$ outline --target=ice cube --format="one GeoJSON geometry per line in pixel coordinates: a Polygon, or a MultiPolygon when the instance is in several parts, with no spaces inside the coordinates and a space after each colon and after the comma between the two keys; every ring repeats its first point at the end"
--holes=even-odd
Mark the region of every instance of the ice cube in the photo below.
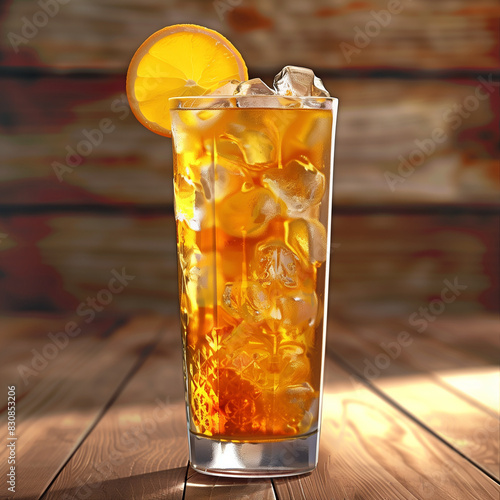
{"type": "Polygon", "coordinates": [[[242,318],[248,322],[255,323],[262,321],[266,316],[271,307],[271,302],[267,293],[259,283],[250,281],[246,282],[227,283],[224,289],[222,299],[222,303],[225,308],[232,316],[242,318]]]}
{"type": "Polygon", "coordinates": [[[250,180],[237,165],[224,161],[219,157],[217,164],[208,163],[201,166],[199,170],[199,182],[207,201],[218,200],[235,192],[240,191],[242,186],[246,181],[250,180]]]}
{"type": "Polygon", "coordinates": [[[234,283],[226,283],[223,293],[222,298],[222,304],[229,313],[233,316],[238,316],[241,303],[241,286],[234,283]]]}
{"type": "Polygon", "coordinates": [[[286,388],[286,393],[291,403],[302,403],[309,408],[310,404],[310,400],[315,397],[315,392],[309,383],[305,382],[305,383],[298,385],[291,386],[286,388]]]}
{"type": "Polygon", "coordinates": [[[276,93],[270,88],[259,78],[253,78],[255,79],[248,80],[239,84],[233,93],[236,95],[241,95],[245,96],[254,95],[275,95],[276,93]]]}
{"type": "Polygon", "coordinates": [[[297,267],[299,264],[299,259],[290,249],[286,247],[285,243],[278,240],[272,240],[262,244],[257,247],[254,260],[252,261],[251,266],[254,278],[260,282],[263,286],[268,287],[275,283],[279,283],[288,288],[295,288],[298,284],[297,267]]]}
{"type": "Polygon", "coordinates": [[[257,237],[265,231],[271,219],[280,213],[280,205],[275,199],[271,192],[264,188],[258,188],[252,187],[248,191],[236,193],[225,198],[220,202],[217,211],[218,222],[222,230],[229,235],[237,237],[257,237]]]}
{"type": "Polygon", "coordinates": [[[200,263],[203,259],[203,255],[197,245],[193,245],[191,248],[183,247],[181,252],[179,250],[179,256],[182,272],[180,276],[182,288],[190,305],[196,301],[196,288],[201,271],[200,267],[200,263]]]}
{"type": "Polygon", "coordinates": [[[271,302],[267,293],[259,283],[249,282],[245,286],[245,301],[242,307],[241,314],[242,312],[242,317],[248,321],[257,322],[262,321],[266,316],[271,307],[271,302]]]}
{"type": "Polygon", "coordinates": [[[234,94],[236,90],[241,83],[240,81],[236,80],[231,80],[215,90],[209,95],[212,95],[229,96],[234,94]]]}
{"type": "Polygon", "coordinates": [[[276,145],[278,141],[276,129],[272,124],[266,127],[264,132],[247,128],[239,130],[237,124],[233,124],[225,134],[216,140],[216,153],[232,162],[238,163],[244,167],[248,167],[253,170],[261,170],[277,162],[277,150],[276,145]]]}
{"type": "Polygon", "coordinates": [[[263,177],[264,185],[270,189],[278,198],[284,201],[288,208],[289,212],[303,212],[311,206],[319,204],[321,202],[325,189],[326,182],[324,174],[317,170],[312,164],[296,160],[292,160],[283,168],[276,168],[267,170],[263,177]]]}
{"type": "Polygon", "coordinates": [[[300,258],[302,263],[307,266],[309,263],[318,266],[326,260],[327,246],[327,240],[326,229],[319,221],[312,219],[305,219],[301,218],[285,222],[285,239],[287,244],[292,250],[300,258]]]}
{"type": "Polygon", "coordinates": [[[198,246],[194,244],[191,248],[184,247],[180,248],[179,255],[181,268],[180,283],[182,291],[181,300],[181,307],[188,313],[195,315],[199,308],[208,305],[213,304],[214,300],[213,293],[213,282],[214,278],[213,274],[215,254],[211,253],[202,253],[198,246]]]}
{"type": "Polygon", "coordinates": [[[190,228],[194,231],[200,231],[202,227],[212,227],[211,211],[207,209],[208,202],[205,196],[204,190],[202,186],[191,179],[187,176],[180,174],[175,174],[174,192],[175,212],[176,220],[180,221],[185,220],[190,228]]]}
{"type": "Polygon", "coordinates": [[[273,81],[274,88],[278,94],[286,96],[314,96],[327,97],[331,95],[325,88],[320,78],[316,77],[311,69],[294,66],[285,66],[281,72],[277,74],[273,81]]]}
{"type": "MultiPolygon", "coordinates": [[[[278,348],[278,352],[280,360],[279,386],[285,389],[295,385],[301,384],[310,379],[311,374],[310,367],[310,362],[305,351],[305,346],[294,342],[281,342],[278,348]]],[[[287,404],[290,403],[288,399],[287,404]]]]}
{"type": "Polygon", "coordinates": [[[181,256],[181,264],[183,272],[188,276],[195,275],[199,275],[199,265],[203,258],[203,254],[197,245],[192,245],[194,246],[186,250],[185,254],[181,256]]]}
{"type": "Polygon", "coordinates": [[[219,159],[219,160],[214,169],[214,183],[215,199],[218,201],[225,197],[242,191],[245,185],[251,182],[251,177],[239,165],[219,159]]]}
{"type": "Polygon", "coordinates": [[[288,329],[305,328],[315,324],[318,313],[318,300],[315,292],[307,293],[300,291],[280,297],[277,301],[277,306],[281,313],[281,317],[282,325],[288,329]]]}
{"type": "MultiPolygon", "coordinates": [[[[252,279],[260,283],[264,288],[269,289],[269,293],[274,297],[279,297],[287,293],[292,289],[300,288],[303,292],[312,292],[315,288],[316,284],[314,267],[308,262],[304,265],[298,255],[295,254],[285,242],[274,238],[269,238],[261,243],[256,247],[254,256],[250,262],[249,268],[252,279]]],[[[270,318],[281,321],[282,317],[280,310],[275,308],[270,312],[270,318]]]]}
{"type": "Polygon", "coordinates": [[[211,253],[200,254],[202,252],[193,254],[191,260],[192,262],[190,267],[183,270],[182,277],[185,294],[187,297],[191,311],[195,311],[200,307],[208,306],[214,303],[214,265],[215,255],[211,253]]]}
{"type": "Polygon", "coordinates": [[[239,146],[237,141],[232,134],[227,133],[220,136],[215,139],[214,155],[216,164],[219,163],[219,159],[223,159],[233,163],[239,164],[244,167],[245,163],[243,153],[239,146]]]}
{"type": "Polygon", "coordinates": [[[199,170],[199,176],[200,184],[204,194],[207,201],[211,201],[213,197],[214,193],[213,194],[214,189],[213,184],[213,166],[210,162],[202,165],[199,170]]]}
{"type": "Polygon", "coordinates": [[[256,78],[241,83],[235,91],[236,101],[237,107],[243,108],[247,107],[268,108],[278,108],[282,107],[280,100],[276,95],[276,92],[265,84],[261,79],[256,78]]]}
{"type": "MultiPolygon", "coordinates": [[[[238,163],[241,167],[259,171],[273,165],[277,165],[279,144],[280,140],[278,130],[276,124],[274,123],[275,117],[254,112],[251,119],[245,118],[245,124],[241,123],[236,116],[232,122],[228,122],[223,133],[215,140],[214,154],[221,156],[232,162],[238,163]]],[[[254,96],[247,99],[258,99],[254,96]]]]}
{"type": "Polygon", "coordinates": [[[270,137],[275,130],[268,128],[265,133],[261,131],[248,129],[241,134],[241,141],[240,145],[246,163],[248,167],[260,169],[276,162],[277,160],[277,151],[276,147],[277,141],[270,137]]]}

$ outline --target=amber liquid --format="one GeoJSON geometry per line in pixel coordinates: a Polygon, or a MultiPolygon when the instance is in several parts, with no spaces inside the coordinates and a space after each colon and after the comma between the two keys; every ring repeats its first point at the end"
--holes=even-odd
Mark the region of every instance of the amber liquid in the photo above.
{"type": "Polygon", "coordinates": [[[198,435],[238,441],[258,441],[306,434],[317,429],[322,360],[325,277],[325,263],[329,246],[327,242],[328,231],[332,120],[332,111],[316,109],[226,109],[173,111],[175,210],[176,214],[181,318],[190,431],[198,435]]]}

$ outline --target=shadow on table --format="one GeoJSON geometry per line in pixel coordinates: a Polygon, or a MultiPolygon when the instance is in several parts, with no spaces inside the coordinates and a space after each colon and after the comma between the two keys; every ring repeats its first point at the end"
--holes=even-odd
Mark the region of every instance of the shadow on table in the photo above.
{"type": "Polygon", "coordinates": [[[108,479],[104,477],[102,481],[85,483],[77,487],[63,488],[51,491],[49,495],[44,495],[41,499],[46,500],[54,499],[65,500],[80,498],[173,498],[183,498],[184,485],[186,476],[186,467],[176,467],[178,468],[169,469],[126,477],[108,479]]]}

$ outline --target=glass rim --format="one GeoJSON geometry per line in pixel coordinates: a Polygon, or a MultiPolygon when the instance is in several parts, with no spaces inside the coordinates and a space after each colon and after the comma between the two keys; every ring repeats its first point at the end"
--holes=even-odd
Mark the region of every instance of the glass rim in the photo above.
{"type": "MultiPolygon", "coordinates": [[[[253,99],[265,101],[269,99],[282,99],[290,103],[296,102],[300,103],[313,101],[319,103],[328,103],[333,104],[338,102],[338,98],[330,96],[284,96],[278,94],[274,95],[208,95],[172,97],[168,98],[169,106],[169,110],[182,109],[200,109],[197,104],[213,101],[214,102],[222,100],[226,101],[233,99],[236,101],[244,101],[248,99],[253,99]]],[[[240,107],[234,106],[222,108],[218,106],[213,108],[209,106],[205,106],[201,109],[258,109],[262,107],[257,105],[240,107]]],[[[298,108],[290,107],[277,103],[276,106],[265,106],[266,108],[281,109],[319,109],[316,107],[302,107],[298,108]]]]}

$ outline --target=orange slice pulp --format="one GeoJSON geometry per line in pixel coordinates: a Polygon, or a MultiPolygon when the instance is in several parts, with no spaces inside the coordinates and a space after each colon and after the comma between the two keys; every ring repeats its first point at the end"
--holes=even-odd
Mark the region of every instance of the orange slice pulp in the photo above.
{"type": "Polygon", "coordinates": [[[240,54],[230,42],[217,32],[197,25],[181,24],[163,28],[152,35],[141,45],[132,58],[128,70],[126,83],[127,95],[131,109],[138,120],[147,128],[160,135],[171,136],[171,129],[168,100],[171,97],[194,96],[209,94],[219,87],[231,80],[243,81],[248,79],[247,68],[240,54]]]}

